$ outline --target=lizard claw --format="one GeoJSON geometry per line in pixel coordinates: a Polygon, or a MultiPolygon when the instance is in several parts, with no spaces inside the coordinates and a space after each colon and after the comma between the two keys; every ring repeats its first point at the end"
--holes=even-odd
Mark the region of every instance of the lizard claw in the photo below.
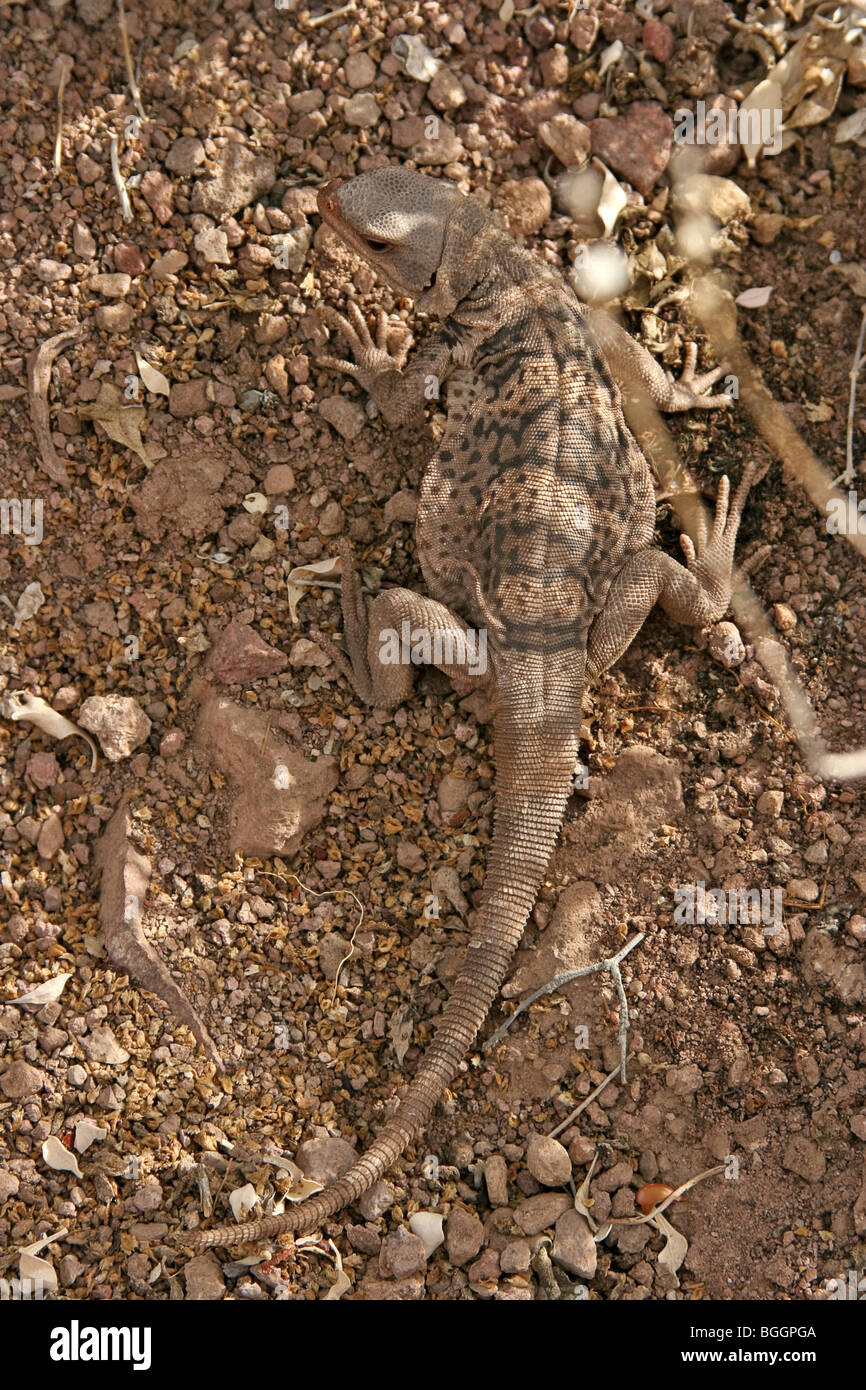
{"type": "Polygon", "coordinates": [[[697,359],[697,346],[693,341],[686,345],[684,364],[678,380],[671,380],[671,388],[674,400],[673,410],[685,410],[695,408],[730,408],[733,404],[733,399],[725,393],[706,394],[709,387],[719,380],[724,370],[719,366],[704,374],[696,375],[695,370],[697,359]]]}
{"type": "Polygon", "coordinates": [[[745,470],[732,500],[730,496],[730,484],[727,474],[720,479],[717,495],[714,519],[709,530],[703,520],[698,523],[695,541],[684,533],[680,538],[687,569],[696,578],[709,599],[715,616],[713,622],[723,615],[730,599],[735,544],[744,506],[750,489],[766,470],[764,466],[751,464],[745,470]]]}
{"type": "Polygon", "coordinates": [[[383,312],[378,310],[376,333],[374,337],[358,304],[350,299],[347,305],[347,315],[343,315],[329,305],[322,306],[322,313],[329,326],[346,340],[355,360],[354,364],[347,364],[344,359],[318,359],[327,365],[331,365],[360,379],[359,373],[369,376],[391,371],[400,371],[405,364],[412,338],[411,333],[402,325],[391,324],[383,312]]]}

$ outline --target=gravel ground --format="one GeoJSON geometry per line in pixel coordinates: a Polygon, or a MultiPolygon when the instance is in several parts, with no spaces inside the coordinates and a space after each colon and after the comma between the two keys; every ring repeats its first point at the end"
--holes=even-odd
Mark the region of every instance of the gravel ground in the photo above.
{"type": "MultiPolygon", "coordinates": [[[[669,173],[672,113],[721,94],[740,101],[764,75],[770,43],[743,5],[657,0],[655,5],[474,4],[358,4],[328,13],[240,0],[127,7],[131,93],[116,5],[104,0],[0,8],[0,493],[25,505],[19,525],[7,506],[0,555],[0,1113],[0,1278],[39,1273],[66,1299],[516,1299],[820,1299],[866,1261],[866,826],[861,783],[822,783],[809,773],[771,684],[748,647],[725,666],[709,641],[653,615],[624,659],[586,697],[587,796],[576,795],[542,896],[489,1031],[506,1020],[517,997],[646,933],[622,966],[632,1013],[629,1073],[571,1115],[617,1065],[617,998],[608,980],[581,980],[534,1004],[490,1051],[472,1053],[421,1142],[359,1203],[301,1246],[187,1258],[168,1238],[206,1218],[229,1219],[229,1196],[249,1185],[266,1208],[292,1187],[290,1160],[323,1182],[368,1143],[414,1070],[456,973],[483,889],[494,779],[488,703],[425,671],[411,703],[391,713],[363,709],[312,638],[341,630],[335,589],[306,589],[292,622],[285,577],[351,538],[370,586],[419,583],[412,532],[417,483],[443,421],[389,433],[355,386],[316,364],[329,337],[318,309],[353,294],[426,332],[407,301],[395,301],[314,216],[316,186],[387,161],[407,160],[484,198],[537,254],[569,271],[604,228],[570,199],[564,171],[599,155],[622,194],[614,235],[630,258],[627,323],[673,369],[694,332],[673,239],[669,173]],[[778,926],[679,921],[677,890],[696,884],[783,894],[778,926]],[[718,1167],[665,1211],[689,1246],[677,1265],[662,1229],[631,1219],[689,1179],[718,1167]],[[49,731],[27,720],[15,690],[38,696],[78,728],[49,731]]],[[[717,255],[734,293],[771,286],[770,302],[740,308],[740,333],[785,413],[835,477],[844,468],[849,379],[863,302],[864,152],[838,128],[864,105],[863,47],[839,64],[840,89],[786,151],[751,168],[736,146],[708,148],[717,255]]],[[[741,550],[771,549],[753,580],[835,749],[866,742],[866,599],[863,559],[820,515],[791,471],[774,462],[747,507],[741,550]]],[[[765,448],[744,410],[674,419],[678,451],[707,490],[765,448]]],[[[676,553],[676,527],[662,499],[658,539],[676,553]]],[[[854,463],[861,457],[866,419],[854,409],[854,463]]]]}

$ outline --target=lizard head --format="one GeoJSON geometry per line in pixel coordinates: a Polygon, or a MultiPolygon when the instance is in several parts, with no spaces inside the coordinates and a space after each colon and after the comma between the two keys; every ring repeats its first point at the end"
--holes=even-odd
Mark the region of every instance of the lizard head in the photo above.
{"type": "Polygon", "coordinates": [[[477,259],[471,254],[473,227],[486,219],[482,208],[463,196],[452,183],[427,177],[401,165],[385,166],[345,181],[333,180],[317,193],[318,210],[325,221],[399,293],[415,299],[420,308],[444,318],[471,285],[471,278],[464,286],[469,266],[477,259]]]}

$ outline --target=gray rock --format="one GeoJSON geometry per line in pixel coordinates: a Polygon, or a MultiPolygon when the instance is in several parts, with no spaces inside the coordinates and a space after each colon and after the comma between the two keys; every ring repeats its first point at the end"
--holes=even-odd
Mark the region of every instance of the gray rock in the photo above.
{"type": "Polygon", "coordinates": [[[445,1223],[445,1231],[446,1245],[450,1261],[453,1265],[462,1266],[477,1256],[484,1243],[484,1228],[479,1218],[474,1214],[460,1207],[453,1207],[445,1223]]]}
{"type": "Polygon", "coordinates": [[[401,1280],[425,1270],[427,1258],[424,1244],[421,1238],[403,1226],[389,1233],[382,1244],[379,1262],[380,1273],[401,1280]]]}
{"type": "Polygon", "coordinates": [[[341,1138],[324,1137],[306,1141],[299,1146],[296,1156],[296,1161],[306,1177],[326,1185],[334,1181],[350,1168],[356,1160],[357,1154],[354,1148],[347,1142],[341,1138]]]}
{"type": "Polygon", "coordinates": [[[225,1284],[219,1262],[213,1254],[207,1253],[195,1257],[186,1264],[183,1271],[186,1285],[186,1301],[221,1301],[225,1295],[225,1284]]]}
{"type": "Polygon", "coordinates": [[[553,1226],[559,1216],[573,1205],[571,1197],[563,1193],[550,1192],[537,1194],[522,1201],[515,1208],[515,1222],[527,1236],[537,1235],[549,1227],[553,1226]]]}
{"type": "Polygon", "coordinates": [[[551,1259],[568,1273],[576,1277],[589,1280],[594,1277],[597,1265],[597,1246],[584,1216],[573,1208],[562,1214],[556,1222],[554,1243],[551,1254],[551,1259]]]}
{"type": "Polygon", "coordinates": [[[532,1176],[545,1186],[552,1187],[562,1186],[572,1178],[572,1166],[568,1151],[556,1139],[540,1135],[532,1135],[529,1140],[527,1154],[527,1165],[532,1176]]]}

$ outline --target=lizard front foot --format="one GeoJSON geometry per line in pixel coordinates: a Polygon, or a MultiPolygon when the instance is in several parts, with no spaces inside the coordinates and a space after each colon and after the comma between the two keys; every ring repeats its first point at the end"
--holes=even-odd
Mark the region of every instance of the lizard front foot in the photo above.
{"type": "Polygon", "coordinates": [[[723,369],[719,366],[704,374],[696,375],[695,370],[697,359],[697,346],[693,341],[686,345],[684,364],[679,379],[670,378],[670,404],[665,407],[670,410],[682,411],[694,408],[727,408],[733,405],[733,399],[725,393],[709,395],[705,393],[722,375],[723,369]]]}
{"type": "Polygon", "coordinates": [[[390,322],[382,310],[378,310],[375,338],[371,333],[361,309],[354,300],[348,300],[348,317],[328,305],[322,306],[322,313],[329,326],[345,338],[354,357],[354,361],[324,355],[318,359],[321,364],[332,367],[354,377],[367,390],[371,390],[373,382],[383,373],[403,370],[412,341],[412,334],[404,325],[390,322]]]}

